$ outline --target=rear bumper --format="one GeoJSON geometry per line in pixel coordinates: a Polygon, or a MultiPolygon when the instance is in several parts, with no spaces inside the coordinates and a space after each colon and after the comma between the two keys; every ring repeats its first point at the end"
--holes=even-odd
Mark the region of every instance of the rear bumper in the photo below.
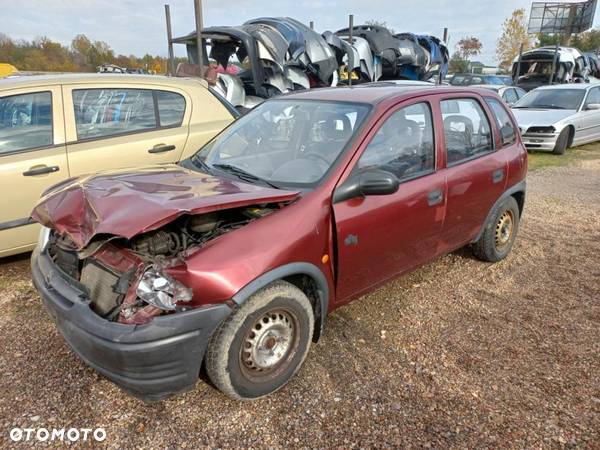
{"type": "Polygon", "coordinates": [[[212,305],[174,314],[154,318],[150,323],[139,326],[121,324],[107,321],[98,316],[90,309],[88,294],[85,287],[65,274],[45,252],[41,253],[36,249],[32,255],[31,264],[33,281],[58,329],[74,352],[87,364],[114,382],[130,394],[144,401],[156,401],[172,395],[192,389],[197,382],[201,365],[209,338],[221,322],[232,312],[226,304],[212,305]]]}
{"type": "Polygon", "coordinates": [[[532,133],[522,135],[522,139],[525,146],[528,150],[532,150],[553,151],[555,146],[558,139],[559,133],[553,134],[532,133]]]}

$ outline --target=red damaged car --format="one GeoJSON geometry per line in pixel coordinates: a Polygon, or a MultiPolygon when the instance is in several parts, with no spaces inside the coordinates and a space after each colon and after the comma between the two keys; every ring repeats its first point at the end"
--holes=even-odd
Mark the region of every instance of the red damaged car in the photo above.
{"type": "Polygon", "coordinates": [[[481,260],[494,262],[505,258],[513,245],[524,204],[527,155],[512,116],[495,92],[485,90],[380,84],[372,86],[313,90],[267,101],[232,124],[193,157],[184,163],[75,178],[53,187],[41,199],[31,216],[45,227],[32,258],[33,281],[64,339],[85,362],[143,401],[157,400],[194,387],[203,365],[216,388],[236,399],[253,399],[280,389],[299,369],[312,342],[322,335],[327,313],[399,275],[467,244],[481,260]]]}

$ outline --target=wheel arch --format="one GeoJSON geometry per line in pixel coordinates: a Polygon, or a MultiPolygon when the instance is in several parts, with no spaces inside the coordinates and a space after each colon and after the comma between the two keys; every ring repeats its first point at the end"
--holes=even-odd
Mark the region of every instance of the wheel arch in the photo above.
{"type": "Polygon", "coordinates": [[[315,325],[313,339],[314,343],[318,341],[323,332],[329,303],[329,289],[327,279],[321,270],[316,266],[310,263],[302,262],[294,262],[273,269],[261,275],[246,285],[231,298],[237,305],[241,305],[246,301],[255,293],[272,282],[279,280],[284,280],[294,285],[303,291],[309,299],[313,307],[315,325]]]}
{"type": "Polygon", "coordinates": [[[509,197],[515,198],[519,207],[519,217],[521,217],[524,208],[526,192],[526,182],[527,181],[523,180],[505,191],[497,200],[489,211],[483,224],[477,236],[472,242],[473,243],[477,242],[481,237],[486,229],[489,225],[491,216],[499,205],[509,197]]]}
{"type": "Polygon", "coordinates": [[[576,130],[574,125],[573,124],[569,124],[564,128],[569,130],[569,137],[567,143],[567,148],[568,148],[572,147],[575,135],[576,130]]]}

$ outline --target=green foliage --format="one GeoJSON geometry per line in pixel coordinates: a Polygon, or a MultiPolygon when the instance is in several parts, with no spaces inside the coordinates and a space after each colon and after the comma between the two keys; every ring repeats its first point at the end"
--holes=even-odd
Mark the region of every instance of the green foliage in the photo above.
{"type": "Polygon", "coordinates": [[[457,50],[452,56],[449,62],[449,73],[464,73],[468,71],[469,61],[463,58],[457,50]]]}
{"type": "MultiPolygon", "coordinates": [[[[600,29],[593,29],[582,33],[574,35],[572,35],[568,45],[579,49],[584,52],[592,52],[600,49],[600,29]]],[[[562,37],[558,35],[538,34],[539,46],[553,46],[561,42],[562,37]]]]}
{"type": "MultiPolygon", "coordinates": [[[[31,42],[23,40],[15,41],[0,32],[0,62],[12,64],[21,71],[78,72],[95,72],[101,64],[113,64],[131,69],[137,69],[141,68],[162,73],[167,72],[167,59],[159,56],[154,56],[147,54],[142,57],[121,55],[116,55],[109,45],[102,41],[92,41],[86,36],[82,34],[76,36],[71,42],[70,48],[45,37],[37,38],[31,42]]],[[[186,60],[177,57],[176,64],[186,60]]]]}

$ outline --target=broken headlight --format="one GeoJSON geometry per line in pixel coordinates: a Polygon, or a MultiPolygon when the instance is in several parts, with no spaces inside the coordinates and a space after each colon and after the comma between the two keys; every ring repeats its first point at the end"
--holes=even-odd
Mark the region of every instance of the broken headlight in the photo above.
{"type": "Polygon", "coordinates": [[[160,309],[170,311],[176,309],[177,302],[188,302],[192,300],[193,294],[192,289],[186,287],[181,283],[170,276],[161,272],[159,269],[153,266],[146,271],[140,280],[136,290],[137,296],[145,302],[160,309]]]}
{"type": "Polygon", "coordinates": [[[48,244],[50,236],[51,229],[47,227],[42,226],[39,234],[38,241],[38,245],[37,243],[40,252],[43,252],[48,244]]]}

